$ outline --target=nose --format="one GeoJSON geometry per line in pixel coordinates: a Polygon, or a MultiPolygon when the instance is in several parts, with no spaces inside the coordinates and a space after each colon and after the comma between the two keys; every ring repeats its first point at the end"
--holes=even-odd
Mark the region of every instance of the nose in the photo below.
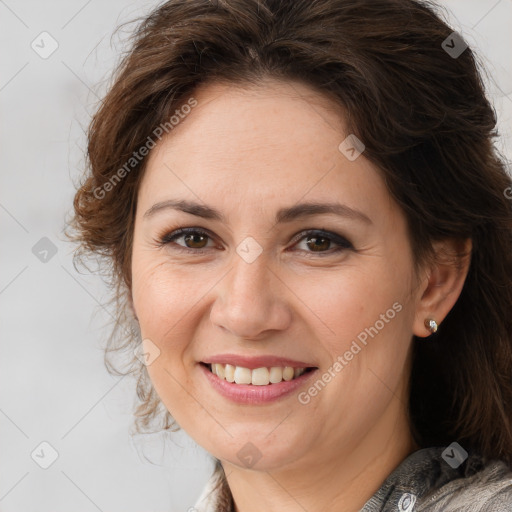
{"type": "Polygon", "coordinates": [[[270,267],[268,260],[262,252],[253,262],[246,261],[235,252],[228,272],[215,288],[216,295],[210,313],[212,323],[230,333],[235,337],[241,339],[263,339],[272,331],[285,330],[289,325],[292,317],[287,298],[291,293],[279,276],[277,271],[270,267]]]}

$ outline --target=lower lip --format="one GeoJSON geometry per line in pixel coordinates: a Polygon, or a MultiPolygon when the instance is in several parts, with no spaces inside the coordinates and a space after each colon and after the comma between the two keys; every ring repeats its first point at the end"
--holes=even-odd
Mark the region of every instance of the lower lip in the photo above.
{"type": "Polygon", "coordinates": [[[214,374],[203,364],[199,364],[202,371],[214,389],[218,391],[221,395],[237,403],[244,404],[263,404],[275,401],[289,395],[302,386],[316,373],[317,369],[312,370],[300,376],[289,381],[283,381],[279,383],[259,386],[257,385],[240,384],[232,383],[220,378],[214,374]]]}

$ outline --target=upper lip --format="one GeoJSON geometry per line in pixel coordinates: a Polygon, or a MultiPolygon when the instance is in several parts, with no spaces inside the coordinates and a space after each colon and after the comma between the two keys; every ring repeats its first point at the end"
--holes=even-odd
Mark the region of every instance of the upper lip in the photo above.
{"type": "Polygon", "coordinates": [[[208,364],[212,363],[229,364],[250,369],[254,369],[264,367],[285,367],[287,366],[297,368],[315,367],[310,363],[272,355],[251,356],[247,356],[232,354],[217,354],[202,360],[202,362],[208,364]]]}

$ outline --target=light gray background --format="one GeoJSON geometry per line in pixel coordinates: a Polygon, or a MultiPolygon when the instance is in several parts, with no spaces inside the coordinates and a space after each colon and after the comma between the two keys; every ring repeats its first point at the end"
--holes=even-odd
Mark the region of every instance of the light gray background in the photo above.
{"type": "MultiPolygon", "coordinates": [[[[209,456],[183,433],[129,437],[135,393],[132,379],[110,376],[103,367],[102,345],[110,313],[99,305],[107,300],[108,292],[98,276],[78,275],[71,263],[72,246],[63,239],[64,218],[70,212],[75,182],[84,163],[85,130],[97,100],[105,90],[106,81],[121,49],[119,37],[110,38],[116,26],[154,8],[155,2],[82,0],[43,2],[32,0],[0,0],[0,115],[1,123],[0,222],[2,237],[0,256],[0,310],[1,332],[0,389],[0,512],[187,511],[195,502],[213,467],[209,456]],[[44,60],[31,47],[32,41],[39,42],[45,30],[59,43],[56,51],[44,60]],[[42,237],[48,237],[58,250],[47,262],[41,262],[31,250],[42,237]],[[48,458],[50,451],[39,443],[48,442],[60,455],[48,469],[43,469],[30,457],[33,451],[48,458]]],[[[441,3],[450,9],[452,25],[479,54],[491,77],[488,86],[499,117],[499,148],[512,161],[512,65],[509,57],[512,46],[512,0],[449,0],[441,3]]],[[[45,39],[45,49],[50,48],[50,39],[45,39]]]]}

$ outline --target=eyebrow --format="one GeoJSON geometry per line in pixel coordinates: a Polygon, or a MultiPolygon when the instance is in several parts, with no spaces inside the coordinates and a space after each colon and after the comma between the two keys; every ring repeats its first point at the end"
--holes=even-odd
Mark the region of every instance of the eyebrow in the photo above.
{"type": "MultiPolygon", "coordinates": [[[[298,219],[310,216],[324,214],[332,214],[355,220],[363,221],[368,224],[372,224],[371,219],[362,212],[345,205],[338,203],[328,203],[306,202],[287,207],[281,208],[277,213],[275,217],[275,224],[291,222],[298,219]]],[[[156,203],[145,212],[144,218],[149,218],[162,211],[170,209],[177,210],[207,219],[216,220],[225,223],[226,219],[221,212],[212,207],[194,202],[189,200],[175,200],[172,199],[156,203]]]]}

